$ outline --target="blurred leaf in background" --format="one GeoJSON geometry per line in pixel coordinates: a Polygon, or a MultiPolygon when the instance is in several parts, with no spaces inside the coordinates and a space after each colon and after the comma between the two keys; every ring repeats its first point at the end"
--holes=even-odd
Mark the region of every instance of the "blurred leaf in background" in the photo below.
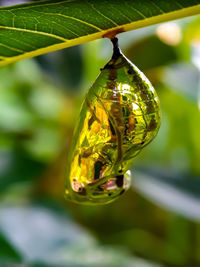
{"type": "Polygon", "coordinates": [[[112,49],[109,40],[99,40],[65,50],[44,55],[34,59],[25,60],[0,69],[0,197],[1,201],[0,212],[0,266],[22,263],[28,266],[146,266],[200,266],[200,113],[199,108],[200,74],[200,47],[199,34],[200,30],[199,15],[189,18],[150,27],[119,35],[119,42],[126,56],[143,71],[152,82],[160,98],[162,113],[162,126],[156,139],[137,156],[132,171],[132,190],[110,205],[96,207],[80,206],[64,201],[63,194],[68,155],[74,127],[84,95],[97,76],[100,69],[110,58],[112,49]]]}

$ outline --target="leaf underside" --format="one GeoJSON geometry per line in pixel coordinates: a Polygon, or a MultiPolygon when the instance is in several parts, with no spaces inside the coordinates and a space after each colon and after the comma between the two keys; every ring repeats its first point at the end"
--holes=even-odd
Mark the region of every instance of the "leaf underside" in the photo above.
{"type": "Polygon", "coordinates": [[[121,32],[139,28],[157,23],[193,15],[200,13],[200,0],[170,0],[166,1],[158,0],[126,0],[122,2],[121,0],[63,0],[47,1],[46,0],[27,4],[5,7],[0,7],[0,66],[25,58],[28,58],[67,47],[77,45],[89,41],[104,37],[112,37],[116,34],[121,32]]]}

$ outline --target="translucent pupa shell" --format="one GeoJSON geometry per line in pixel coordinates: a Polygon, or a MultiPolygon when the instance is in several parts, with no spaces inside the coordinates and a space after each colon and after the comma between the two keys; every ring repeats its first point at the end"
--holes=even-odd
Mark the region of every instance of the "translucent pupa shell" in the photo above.
{"type": "Polygon", "coordinates": [[[134,157],[156,136],[160,126],[160,110],[158,97],[150,82],[140,70],[124,56],[118,47],[117,38],[112,39],[114,47],[113,57],[102,70],[94,83],[89,90],[82,105],[80,116],[73,138],[73,142],[70,161],[67,170],[67,180],[65,192],[65,197],[77,203],[90,204],[105,204],[111,202],[129,188],[131,176],[129,170],[133,162],[134,157]]]}

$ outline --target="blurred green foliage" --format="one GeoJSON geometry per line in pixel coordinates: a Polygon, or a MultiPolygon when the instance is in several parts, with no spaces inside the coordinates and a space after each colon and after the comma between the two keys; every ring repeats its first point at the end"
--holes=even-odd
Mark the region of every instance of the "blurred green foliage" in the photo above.
{"type": "Polygon", "coordinates": [[[23,263],[27,266],[179,266],[200,266],[200,113],[199,109],[200,73],[200,33],[199,15],[172,23],[171,36],[179,30],[180,38],[176,44],[171,45],[166,29],[159,25],[121,34],[118,39],[126,56],[143,71],[152,82],[158,93],[161,102],[162,116],[162,125],[158,135],[152,143],[142,151],[136,159],[133,168],[133,187],[128,193],[110,205],[97,207],[80,206],[64,201],[63,194],[69,149],[73,130],[79,111],[85,93],[111,55],[111,43],[107,40],[100,40],[36,58],[19,62],[0,69],[0,249],[0,266],[14,266],[18,263],[23,263]]]}

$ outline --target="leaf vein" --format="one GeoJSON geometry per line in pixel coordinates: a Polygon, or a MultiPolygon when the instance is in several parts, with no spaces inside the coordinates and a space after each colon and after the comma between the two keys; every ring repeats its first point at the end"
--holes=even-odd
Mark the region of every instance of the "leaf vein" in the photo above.
{"type": "MultiPolygon", "coordinates": [[[[145,15],[135,8],[129,5],[129,8],[133,10],[145,19],[147,18],[145,15]]],[[[126,2],[126,4],[127,4],[127,3],[126,2]]]]}
{"type": "Polygon", "coordinates": [[[181,8],[184,8],[184,6],[182,6],[179,2],[175,1],[174,1],[177,5],[178,6],[181,8]]]}
{"type": "MultiPolygon", "coordinates": [[[[15,42],[20,44],[21,46],[21,44],[29,47],[32,49],[37,49],[37,47],[31,45],[31,44],[24,42],[22,42],[22,41],[15,38],[9,36],[8,38],[7,36],[7,40],[13,40],[15,42]]],[[[0,34],[1,36],[1,32],[0,34]]]]}
{"type": "MultiPolygon", "coordinates": [[[[66,31],[66,27],[54,21],[52,21],[52,23],[57,25],[64,29],[64,31],[65,29],[66,31]]],[[[72,31],[68,28],[67,29],[67,30],[73,34],[77,37],[79,37],[79,35],[72,31]]],[[[53,30],[52,28],[51,32],[53,30]]]]}
{"type": "Polygon", "coordinates": [[[161,14],[167,13],[165,11],[161,9],[158,5],[151,0],[148,1],[152,3],[151,4],[155,7],[160,10],[161,14]]]}
{"type": "Polygon", "coordinates": [[[119,26],[119,24],[118,24],[114,21],[108,17],[103,14],[102,12],[95,8],[94,4],[93,4],[88,1],[87,2],[91,7],[93,10],[94,10],[100,15],[114,24],[114,25],[119,26]]]}
{"type": "Polygon", "coordinates": [[[7,26],[1,26],[0,24],[0,29],[4,29],[13,30],[32,33],[46,36],[51,37],[55,39],[58,39],[62,41],[68,41],[68,40],[60,36],[52,34],[46,33],[47,32],[36,31],[28,29],[19,28],[7,26]]]}
{"type": "Polygon", "coordinates": [[[2,43],[0,43],[0,45],[6,48],[16,52],[23,53],[24,53],[24,51],[10,46],[6,45],[2,43]]]}
{"type": "Polygon", "coordinates": [[[102,29],[94,25],[80,19],[74,17],[59,13],[56,13],[42,12],[34,10],[34,12],[38,12],[39,13],[48,15],[59,16],[73,20],[77,21],[81,23],[91,27],[99,31],[102,31],[102,29]]]}

